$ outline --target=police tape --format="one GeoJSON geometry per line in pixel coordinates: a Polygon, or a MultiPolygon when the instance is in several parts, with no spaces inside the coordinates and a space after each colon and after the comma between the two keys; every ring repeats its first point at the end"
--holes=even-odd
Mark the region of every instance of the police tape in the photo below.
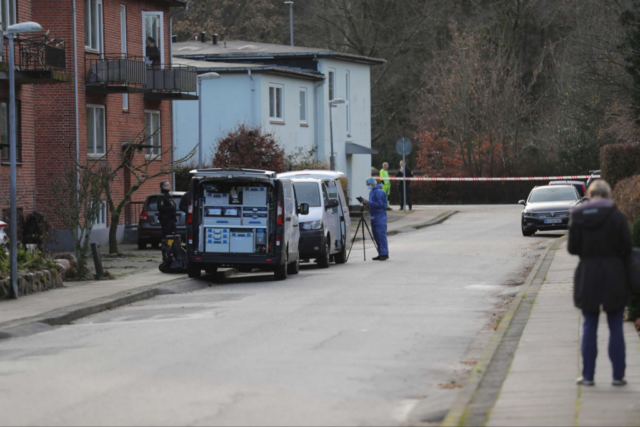
{"type": "Polygon", "coordinates": [[[432,181],[455,182],[493,182],[516,181],[546,181],[561,180],[584,179],[588,179],[594,177],[591,175],[574,175],[570,176],[552,176],[530,177],[413,177],[409,178],[399,177],[373,177],[383,181],[389,180],[394,181],[401,181],[405,180],[410,181],[432,181]]]}

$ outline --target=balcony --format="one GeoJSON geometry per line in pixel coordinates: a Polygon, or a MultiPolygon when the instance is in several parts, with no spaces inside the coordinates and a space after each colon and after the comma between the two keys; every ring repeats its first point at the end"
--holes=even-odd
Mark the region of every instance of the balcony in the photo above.
{"type": "Polygon", "coordinates": [[[155,67],[146,69],[146,83],[145,87],[148,91],[145,94],[145,99],[154,100],[197,100],[197,72],[195,67],[178,66],[170,67],[155,67]]]}
{"type": "Polygon", "coordinates": [[[143,93],[147,91],[145,88],[146,82],[146,66],[143,57],[130,56],[126,54],[108,54],[98,55],[88,54],[92,57],[85,58],[86,72],[86,91],[89,93],[106,94],[115,93],[143,93]]]}
{"type": "MultiPolygon", "coordinates": [[[[66,53],[64,40],[52,38],[47,35],[22,35],[14,40],[15,76],[17,84],[41,84],[62,83],[71,82],[71,75],[66,74],[66,53]]],[[[8,80],[9,62],[9,43],[5,39],[0,60],[0,80],[8,80]]]]}

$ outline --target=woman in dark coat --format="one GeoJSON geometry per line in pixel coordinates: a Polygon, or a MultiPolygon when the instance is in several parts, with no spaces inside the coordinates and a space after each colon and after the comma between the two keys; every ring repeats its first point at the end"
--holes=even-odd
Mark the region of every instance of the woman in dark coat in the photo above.
{"type": "Polygon", "coordinates": [[[611,199],[611,188],[604,180],[597,180],[592,183],[588,190],[590,201],[572,209],[569,230],[568,250],[571,254],[579,255],[580,261],[574,275],[574,302],[577,308],[582,310],[584,321],[582,342],[583,376],[577,380],[579,385],[594,386],[595,365],[597,353],[597,332],[600,308],[606,312],[610,333],[609,354],[613,367],[613,385],[625,385],[625,345],[623,331],[623,321],[624,313],[630,294],[626,261],[632,248],[632,242],[627,220],[611,199]]]}

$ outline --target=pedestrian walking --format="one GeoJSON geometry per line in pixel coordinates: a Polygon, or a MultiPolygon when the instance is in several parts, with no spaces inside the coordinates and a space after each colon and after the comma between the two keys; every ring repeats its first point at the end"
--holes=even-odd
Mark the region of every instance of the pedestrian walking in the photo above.
{"type": "Polygon", "coordinates": [[[372,233],[378,248],[379,255],[371,259],[379,261],[386,261],[389,257],[387,237],[387,212],[386,214],[387,199],[386,194],[383,190],[383,185],[377,183],[375,178],[371,177],[366,180],[367,188],[370,190],[369,201],[361,199],[363,204],[369,208],[372,233]]]}
{"type": "Polygon", "coordinates": [[[382,186],[382,190],[386,193],[387,203],[386,210],[393,210],[389,205],[389,201],[391,186],[391,181],[389,180],[389,176],[388,172],[389,164],[386,162],[384,162],[380,171],[380,177],[383,183],[382,186]]]}
{"type": "Polygon", "coordinates": [[[171,186],[169,181],[164,181],[160,184],[161,194],[157,199],[157,203],[159,215],[159,219],[161,226],[163,238],[169,235],[173,235],[177,234],[176,217],[177,211],[175,202],[170,194],[171,186]]]}
{"type": "MultiPolygon", "coordinates": [[[[396,174],[396,178],[402,178],[406,176],[408,178],[412,178],[414,175],[409,167],[405,167],[402,160],[400,162],[400,168],[396,174]]],[[[403,210],[405,204],[404,195],[405,191],[404,186],[404,180],[398,180],[398,189],[400,196],[400,210],[403,210]]],[[[411,181],[407,180],[406,183],[406,203],[409,209],[412,210],[411,187],[411,181]]]]}
{"type": "Polygon", "coordinates": [[[600,311],[601,307],[606,313],[610,333],[608,350],[613,369],[613,386],[622,386],[626,384],[625,375],[625,345],[623,331],[623,316],[630,294],[626,263],[632,248],[632,241],[627,220],[611,199],[611,187],[603,180],[596,180],[589,186],[588,193],[590,200],[572,210],[569,229],[568,249],[570,253],[581,257],[574,276],[574,305],[581,310],[584,318],[582,344],[581,348],[583,363],[582,377],[577,379],[577,384],[587,386],[595,385],[594,378],[597,353],[597,331],[600,311]]]}

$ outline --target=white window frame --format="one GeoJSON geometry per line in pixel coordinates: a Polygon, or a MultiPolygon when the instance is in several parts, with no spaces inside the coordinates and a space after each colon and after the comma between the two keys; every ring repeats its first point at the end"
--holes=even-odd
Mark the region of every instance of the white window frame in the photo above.
{"type": "MultiPolygon", "coordinates": [[[[86,44],[86,33],[85,36],[85,49],[91,51],[100,53],[104,53],[104,13],[103,0],[85,0],[85,26],[88,26],[88,33],[90,37],[89,45],[86,44]],[[86,9],[94,7],[97,9],[96,13],[92,16],[96,19],[87,19],[86,9]],[[98,40],[92,40],[93,34],[93,29],[97,24],[98,30],[97,34],[98,40]]],[[[88,14],[91,18],[91,13],[88,14]]]]}
{"type": "MultiPolygon", "coordinates": [[[[126,58],[127,50],[127,28],[126,5],[120,5],[120,24],[121,46],[121,52],[124,58],[126,58]]],[[[129,96],[127,92],[122,95],[122,107],[123,111],[129,111],[129,96]]]]}
{"type": "Polygon", "coordinates": [[[337,93],[336,68],[329,68],[328,73],[327,81],[328,97],[328,101],[332,101],[330,100],[336,99],[337,93]]]}
{"type": "Polygon", "coordinates": [[[159,15],[160,25],[159,24],[160,33],[159,40],[155,40],[157,44],[160,49],[161,59],[161,66],[164,66],[165,61],[164,50],[164,12],[160,11],[142,11],[142,46],[143,52],[145,52],[146,46],[146,16],[151,15],[159,15]]]}
{"type": "Polygon", "coordinates": [[[284,103],[284,85],[280,84],[270,83],[269,86],[269,116],[272,121],[284,122],[284,112],[285,108],[284,103]],[[276,102],[278,91],[280,91],[280,111],[281,115],[279,118],[277,115],[277,102],[276,102]],[[274,89],[274,95],[273,100],[271,97],[271,89],[274,89]],[[274,113],[272,116],[272,112],[274,113]]]}
{"type": "Polygon", "coordinates": [[[348,69],[346,73],[345,98],[346,102],[345,106],[346,110],[346,130],[347,136],[351,136],[351,120],[350,97],[350,88],[351,90],[350,81],[350,72],[348,69]]]}
{"type": "MultiPolygon", "coordinates": [[[[106,134],[106,110],[105,105],[95,104],[87,104],[86,107],[88,109],[93,109],[92,116],[92,120],[94,121],[93,130],[94,133],[93,138],[93,149],[91,152],[87,147],[87,155],[90,157],[102,157],[106,155],[106,147],[107,143],[106,134]],[[101,153],[97,152],[97,136],[96,115],[95,110],[103,110],[103,120],[104,120],[102,128],[103,132],[103,139],[104,143],[103,148],[104,151],[101,153]]],[[[87,114],[87,131],[89,127],[88,123],[89,121],[89,116],[87,114]]]]}
{"type": "Polygon", "coordinates": [[[106,201],[100,201],[100,206],[98,214],[95,220],[93,228],[96,229],[103,229],[107,228],[108,206],[106,201]]]}
{"type": "Polygon", "coordinates": [[[300,87],[299,92],[299,96],[301,95],[300,94],[304,93],[304,104],[300,103],[300,109],[304,108],[304,120],[301,116],[300,120],[300,124],[307,125],[308,125],[308,91],[306,87],[300,87]]]}
{"type": "MultiPolygon", "coordinates": [[[[145,158],[156,159],[160,160],[162,152],[162,136],[161,125],[162,127],[161,118],[161,114],[159,110],[152,110],[144,109],[145,117],[145,137],[147,134],[147,114],[156,115],[158,116],[158,123],[159,127],[156,136],[158,143],[154,148],[147,148],[145,154],[145,158]]],[[[144,144],[152,144],[153,141],[146,140],[144,144]]],[[[156,131],[154,130],[150,130],[149,135],[156,131]]]]}
{"type": "Polygon", "coordinates": [[[2,22],[2,30],[6,31],[9,26],[17,23],[17,0],[0,0],[1,11],[0,18],[2,22]],[[6,15],[8,10],[10,13],[7,19],[6,15]]]}

